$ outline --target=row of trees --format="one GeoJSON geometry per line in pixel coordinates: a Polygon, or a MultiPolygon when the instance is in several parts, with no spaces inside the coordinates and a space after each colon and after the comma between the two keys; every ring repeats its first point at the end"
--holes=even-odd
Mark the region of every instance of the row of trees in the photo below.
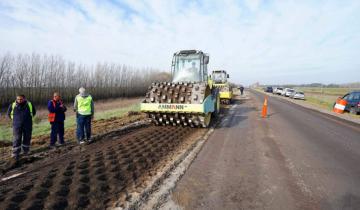
{"type": "Polygon", "coordinates": [[[59,56],[38,55],[40,54],[20,54],[19,55],[7,54],[0,56],[0,110],[3,111],[13,101],[17,93],[25,94],[34,104],[45,104],[54,91],[60,92],[64,101],[69,102],[73,100],[78,91],[79,87],[83,86],[88,90],[95,99],[103,99],[119,97],[131,97],[144,95],[151,82],[169,80],[169,75],[150,68],[136,68],[124,65],[104,63],[99,63],[93,66],[78,64],[65,60],[59,56]]]}

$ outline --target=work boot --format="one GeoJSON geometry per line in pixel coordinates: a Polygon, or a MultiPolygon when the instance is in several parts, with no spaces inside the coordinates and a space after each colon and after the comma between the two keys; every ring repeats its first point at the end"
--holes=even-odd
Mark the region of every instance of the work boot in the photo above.
{"type": "Polygon", "coordinates": [[[24,157],[28,157],[30,154],[30,152],[28,151],[24,151],[23,154],[24,157]]]}
{"type": "Polygon", "coordinates": [[[56,145],[54,143],[53,145],[49,145],[49,149],[56,149],[56,145]]]}
{"type": "Polygon", "coordinates": [[[18,161],[19,159],[19,155],[17,154],[12,154],[11,157],[11,159],[18,161]]]}

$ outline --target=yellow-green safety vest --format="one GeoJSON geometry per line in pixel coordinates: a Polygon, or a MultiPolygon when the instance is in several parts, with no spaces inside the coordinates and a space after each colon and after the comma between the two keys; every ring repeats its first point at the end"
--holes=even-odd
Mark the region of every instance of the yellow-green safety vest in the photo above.
{"type": "MultiPolygon", "coordinates": [[[[30,114],[33,119],[33,107],[31,103],[32,102],[27,101],[27,103],[30,113],[30,114]]],[[[16,101],[12,103],[12,110],[10,114],[11,119],[13,119],[15,106],[16,106],[16,101]]]]}
{"type": "Polygon", "coordinates": [[[76,97],[77,103],[77,110],[79,114],[84,115],[90,115],[92,114],[91,110],[91,106],[92,98],[90,95],[85,98],[81,97],[82,96],[78,96],[76,97]]]}

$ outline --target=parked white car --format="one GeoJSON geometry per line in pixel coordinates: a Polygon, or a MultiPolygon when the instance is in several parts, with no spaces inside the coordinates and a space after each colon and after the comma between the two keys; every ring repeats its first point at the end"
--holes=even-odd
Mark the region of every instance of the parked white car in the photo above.
{"type": "Polygon", "coordinates": [[[294,99],[298,99],[305,100],[305,96],[303,92],[296,92],[293,96],[294,99]]]}
{"type": "Polygon", "coordinates": [[[294,96],[297,92],[296,91],[292,92],[289,96],[289,98],[293,98],[294,96]]]}
{"type": "Polygon", "coordinates": [[[272,92],[275,94],[281,95],[281,94],[283,90],[283,88],[281,87],[276,87],[274,91],[272,92]]]}
{"type": "Polygon", "coordinates": [[[285,96],[285,94],[288,88],[284,88],[281,92],[280,95],[285,96]]]}
{"type": "Polygon", "coordinates": [[[293,89],[287,88],[287,90],[286,90],[284,95],[286,96],[284,97],[288,97],[294,92],[296,91],[293,89]]]}

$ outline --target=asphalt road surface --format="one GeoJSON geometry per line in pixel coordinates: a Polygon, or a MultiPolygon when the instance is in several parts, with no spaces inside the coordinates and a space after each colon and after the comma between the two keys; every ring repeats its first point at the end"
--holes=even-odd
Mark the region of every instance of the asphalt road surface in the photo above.
{"type": "Polygon", "coordinates": [[[281,99],[269,98],[269,116],[266,120],[259,117],[264,97],[260,92],[247,92],[249,98],[237,100],[222,123],[208,140],[199,154],[177,185],[172,194],[169,201],[163,208],[180,209],[277,209],[360,209],[360,126],[340,120],[318,112],[309,110],[281,99]]]}

